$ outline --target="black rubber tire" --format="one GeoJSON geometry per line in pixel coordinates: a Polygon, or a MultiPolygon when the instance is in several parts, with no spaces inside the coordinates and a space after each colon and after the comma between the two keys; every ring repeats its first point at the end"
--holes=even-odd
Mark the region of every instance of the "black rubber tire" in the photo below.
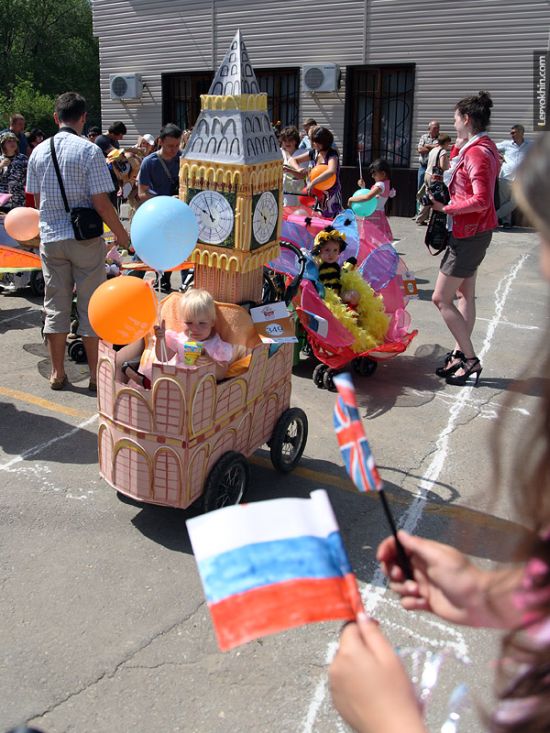
{"type": "Polygon", "coordinates": [[[370,377],[374,375],[378,366],[378,362],[374,361],[374,360],[367,357],[356,357],[352,362],[352,366],[355,372],[359,376],[366,377],[370,377]]]}
{"type": "Polygon", "coordinates": [[[76,340],[69,344],[68,351],[69,358],[70,358],[77,363],[82,364],[87,363],[87,358],[85,348],[83,342],[80,340],[76,340]]]}
{"type": "Polygon", "coordinates": [[[306,414],[299,408],[289,408],[282,414],[276,424],[269,444],[271,461],[275,469],[282,473],[288,473],[292,471],[300,460],[306,445],[308,433],[308,423],[306,414]]]}
{"type": "Polygon", "coordinates": [[[31,273],[30,281],[30,285],[31,291],[35,296],[40,297],[44,297],[45,287],[44,277],[42,271],[35,271],[31,273]]]}
{"type": "Polygon", "coordinates": [[[339,373],[338,371],[328,368],[323,374],[323,384],[324,388],[331,392],[337,392],[337,389],[332,378],[339,373]]]}
{"type": "Polygon", "coordinates": [[[312,379],[315,385],[320,389],[324,389],[323,379],[324,373],[328,368],[326,364],[320,363],[315,367],[312,375],[312,379]]]}
{"type": "Polygon", "coordinates": [[[212,468],[205,482],[202,504],[203,512],[209,512],[227,506],[239,504],[243,499],[247,491],[249,480],[249,464],[245,457],[240,453],[233,451],[229,451],[222,456],[212,468]]]}

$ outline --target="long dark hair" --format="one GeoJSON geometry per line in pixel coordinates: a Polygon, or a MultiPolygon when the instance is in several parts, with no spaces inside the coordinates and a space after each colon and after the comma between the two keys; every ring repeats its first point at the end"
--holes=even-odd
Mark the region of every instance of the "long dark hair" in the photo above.
{"type": "MultiPolygon", "coordinates": [[[[538,361],[542,385],[538,409],[535,414],[530,416],[528,430],[522,432],[518,444],[511,478],[512,496],[518,515],[532,532],[518,550],[518,558],[527,562],[522,588],[516,598],[523,606],[524,620],[521,627],[504,636],[497,674],[497,690],[500,701],[495,714],[489,721],[489,728],[496,733],[540,733],[550,730],[550,643],[547,630],[544,639],[537,635],[540,623],[546,623],[546,628],[550,628],[550,378],[550,352],[546,333],[539,351],[543,356],[538,361]]],[[[517,199],[522,209],[546,240],[541,246],[550,246],[550,211],[548,204],[550,197],[550,136],[543,136],[530,150],[517,174],[514,185],[517,199]]],[[[494,437],[494,447],[502,459],[504,449],[502,420],[494,437]]],[[[515,396],[512,391],[504,405],[503,413],[508,413],[515,396]]],[[[496,485],[501,485],[502,472],[500,459],[497,463],[496,485]]]]}

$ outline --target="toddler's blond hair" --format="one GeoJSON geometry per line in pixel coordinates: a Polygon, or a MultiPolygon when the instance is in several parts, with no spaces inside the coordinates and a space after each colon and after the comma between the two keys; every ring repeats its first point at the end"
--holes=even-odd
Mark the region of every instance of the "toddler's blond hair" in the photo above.
{"type": "Polygon", "coordinates": [[[184,293],[181,298],[181,312],[183,319],[187,313],[191,317],[207,316],[214,326],[216,318],[215,302],[211,294],[207,291],[203,289],[197,289],[191,288],[184,293]]]}

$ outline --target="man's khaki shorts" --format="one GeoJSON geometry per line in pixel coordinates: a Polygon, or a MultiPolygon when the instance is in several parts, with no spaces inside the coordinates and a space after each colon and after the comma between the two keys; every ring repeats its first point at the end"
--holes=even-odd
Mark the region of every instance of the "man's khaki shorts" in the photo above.
{"type": "Polygon", "coordinates": [[[78,333],[82,336],[95,336],[88,317],[88,306],[92,293],[106,280],[105,261],[106,247],[103,238],[85,240],[68,239],[39,245],[45,283],[44,307],[46,312],[44,333],[68,333],[70,329],[73,289],[76,288],[77,306],[79,324],[78,333]]]}

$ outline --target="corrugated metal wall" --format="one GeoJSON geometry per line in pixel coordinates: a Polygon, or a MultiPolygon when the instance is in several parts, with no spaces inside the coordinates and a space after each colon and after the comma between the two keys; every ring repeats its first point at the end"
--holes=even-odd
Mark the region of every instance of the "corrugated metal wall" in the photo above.
{"type": "Polygon", "coordinates": [[[333,62],[342,65],[343,85],[338,94],[301,94],[301,119],[311,116],[333,129],[338,146],[342,148],[345,105],[345,69],[346,65],[416,63],[416,80],[413,140],[419,136],[433,117],[439,118],[443,129],[452,132],[452,109],[458,98],[485,88],[494,95],[493,134],[496,139],[507,137],[510,124],[520,121],[532,130],[532,50],[548,48],[550,4],[547,0],[443,0],[431,5],[414,0],[330,0],[305,0],[289,5],[287,0],[205,0],[201,2],[178,0],[93,0],[94,28],[100,40],[100,51],[103,127],[120,118],[128,125],[130,142],[139,133],[156,133],[161,125],[161,73],[214,69],[222,58],[237,28],[241,29],[254,67],[301,66],[306,63],[333,62]],[[146,85],[142,98],[134,103],[109,100],[109,73],[140,72],[146,85]]]}
{"type": "Polygon", "coordinates": [[[431,5],[411,0],[367,0],[369,8],[366,43],[368,63],[373,65],[403,62],[416,63],[414,128],[418,135],[426,130],[429,121],[435,117],[440,121],[443,131],[452,133],[453,107],[459,99],[483,89],[490,92],[494,102],[491,130],[494,139],[508,138],[510,125],[517,122],[523,123],[528,131],[532,131],[532,50],[549,48],[550,4],[547,0],[439,0],[431,5]]]}

